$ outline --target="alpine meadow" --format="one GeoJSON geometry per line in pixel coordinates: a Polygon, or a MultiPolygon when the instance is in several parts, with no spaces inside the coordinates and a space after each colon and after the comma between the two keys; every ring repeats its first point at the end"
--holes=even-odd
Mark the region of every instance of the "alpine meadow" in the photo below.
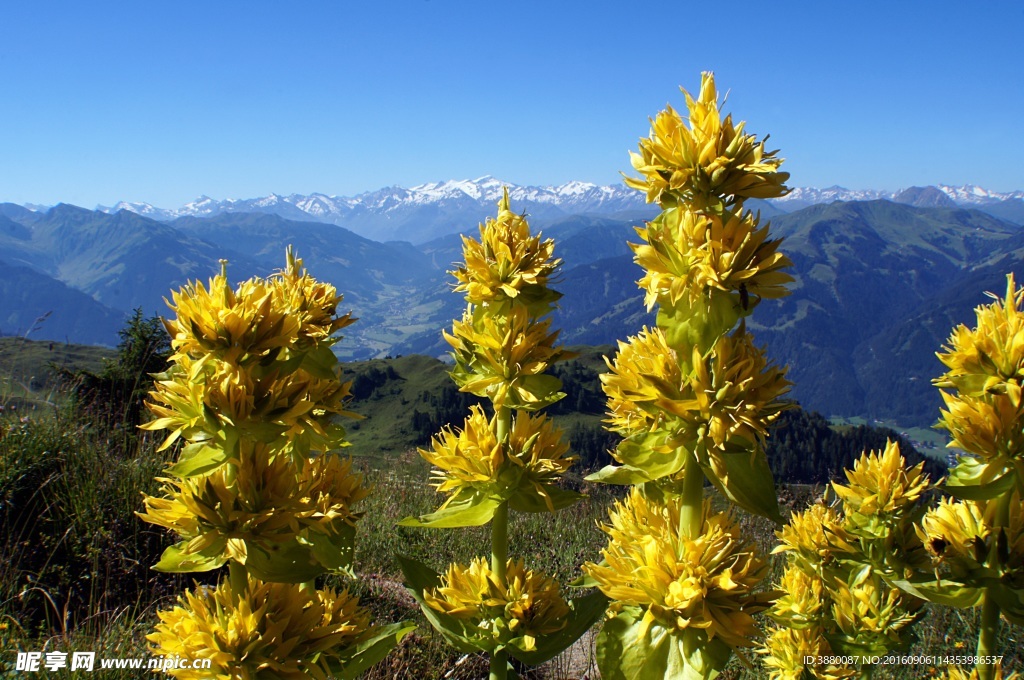
{"type": "Polygon", "coordinates": [[[942,185],[885,193],[793,188],[779,152],[727,112],[713,73],[703,72],[697,90],[653,115],[622,188],[577,182],[545,187],[512,185],[490,177],[383,189],[351,197],[311,194],[219,201],[205,197],[176,210],[138,202],[102,207],[0,205],[0,606],[0,679],[41,672],[57,677],[138,678],[156,672],[187,680],[427,679],[877,679],[1020,680],[1024,661],[1024,340],[1024,194],[942,185]]]}

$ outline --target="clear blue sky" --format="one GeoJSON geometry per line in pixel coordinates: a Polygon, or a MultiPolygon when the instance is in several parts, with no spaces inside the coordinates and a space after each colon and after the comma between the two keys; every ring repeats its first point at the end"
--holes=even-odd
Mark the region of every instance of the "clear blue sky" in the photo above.
{"type": "Polygon", "coordinates": [[[727,109],[782,152],[794,186],[896,189],[910,185],[975,183],[996,190],[1024,189],[1024,3],[1016,2],[722,2],[456,2],[448,0],[298,2],[82,1],[6,3],[1,13],[5,31],[0,49],[0,202],[107,204],[124,199],[174,208],[203,193],[218,198],[318,192],[349,195],[386,186],[491,175],[520,184],[555,184],[574,179],[613,184],[629,166],[627,153],[648,130],[648,119],[667,103],[683,104],[678,85],[697,91],[701,70],[714,70],[721,90],[731,90],[727,109]]]}

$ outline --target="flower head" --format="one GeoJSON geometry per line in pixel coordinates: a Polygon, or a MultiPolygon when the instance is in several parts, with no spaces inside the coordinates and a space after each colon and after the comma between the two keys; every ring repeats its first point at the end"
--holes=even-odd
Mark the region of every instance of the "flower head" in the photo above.
{"type": "Polygon", "coordinates": [[[513,496],[536,495],[554,512],[549,489],[568,469],[576,458],[566,456],[569,448],[558,428],[546,417],[522,413],[515,418],[507,443],[503,445],[497,441],[494,418],[488,419],[479,405],[474,405],[461,430],[446,427],[433,438],[431,450],[419,449],[420,454],[436,468],[433,472],[434,484],[440,492],[453,492],[469,487],[505,498],[513,496]]]}
{"type": "Polygon", "coordinates": [[[290,246],[286,254],[287,266],[270,279],[275,307],[282,310],[298,321],[299,326],[295,346],[303,349],[313,345],[333,345],[340,339],[336,332],[356,321],[349,313],[337,316],[337,307],[343,297],[333,285],[313,279],[305,270],[302,259],[297,258],[290,246]]]}
{"type": "Polygon", "coordinates": [[[848,486],[833,482],[832,487],[844,504],[844,508],[848,516],[859,516],[864,524],[872,517],[885,521],[897,521],[903,518],[929,487],[929,478],[923,471],[923,462],[907,470],[897,442],[887,440],[884,450],[880,451],[865,452],[854,464],[853,470],[845,470],[848,486]]]}
{"type": "Polygon", "coordinates": [[[554,362],[570,358],[575,355],[556,345],[559,331],[550,331],[551,320],[534,320],[523,306],[512,306],[503,314],[494,314],[482,307],[469,308],[461,320],[454,322],[451,334],[445,333],[444,338],[453,348],[452,355],[456,364],[451,374],[459,389],[491,400],[496,410],[505,406],[521,410],[537,410],[563,397],[560,380],[544,373],[554,362]]]}
{"type": "Polygon", "coordinates": [[[471,621],[478,627],[485,648],[492,649],[497,645],[512,644],[526,651],[533,651],[537,637],[556,632],[565,627],[570,608],[560,595],[558,583],[544,574],[525,569],[523,561],[508,560],[504,584],[491,570],[486,558],[476,558],[467,565],[452,564],[441,578],[441,585],[423,592],[424,600],[429,607],[459,619],[471,621]]]}
{"type": "Polygon", "coordinates": [[[458,281],[454,291],[466,293],[467,303],[477,304],[517,302],[531,308],[535,316],[541,316],[549,310],[549,305],[559,298],[559,294],[547,288],[547,283],[561,262],[553,257],[554,243],[552,239],[542,240],[540,235],[531,235],[529,225],[524,217],[511,211],[507,187],[498,205],[499,210],[497,219],[489,219],[480,226],[480,241],[463,235],[464,265],[451,272],[458,281]]]}
{"type": "MultiPolygon", "coordinates": [[[[947,670],[948,674],[945,680],[982,680],[978,666],[969,671],[957,666],[950,665],[947,670]]],[[[991,677],[991,680],[1020,680],[1023,676],[1016,672],[1011,672],[1005,676],[1002,669],[1001,663],[996,663],[994,673],[991,677]]]]}
{"type": "MultiPolygon", "coordinates": [[[[332,677],[340,660],[339,654],[365,637],[370,630],[370,615],[354,596],[330,589],[311,591],[293,584],[265,583],[250,579],[244,593],[235,593],[226,579],[217,587],[200,586],[180,597],[175,608],[158,612],[160,622],[153,633],[147,636],[154,654],[192,659],[209,659],[212,665],[206,677],[222,680],[254,680],[270,675],[285,680],[332,677]]],[[[185,678],[195,677],[195,670],[167,670],[170,675],[185,678]]]]}
{"type": "Polygon", "coordinates": [[[731,304],[749,312],[760,298],[779,298],[789,294],[784,285],[794,280],[782,270],[793,264],[778,248],[780,241],[767,239],[769,226],[759,228],[756,216],[748,212],[742,215],[731,213],[709,215],[682,208],[669,208],[637,232],[646,244],[632,245],[637,263],[647,271],[637,285],[646,290],[645,301],[649,311],[656,305],[671,306],[686,298],[692,305],[705,297],[717,294],[729,294],[731,304]]]}
{"type": "Polygon", "coordinates": [[[942,410],[938,426],[948,431],[951,438],[949,445],[970,452],[992,466],[993,471],[1001,471],[1005,467],[1024,458],[1024,404],[1014,404],[1010,396],[1001,394],[978,396],[966,394],[951,394],[941,390],[941,395],[946,408],[942,410]]]}
{"type": "Polygon", "coordinates": [[[814,503],[804,511],[794,513],[787,524],[775,533],[782,543],[774,549],[772,553],[789,552],[793,560],[804,569],[815,572],[820,571],[820,567],[831,562],[836,551],[836,539],[843,537],[842,518],[835,508],[821,503],[814,503]]]}
{"type": "Polygon", "coordinates": [[[335,456],[316,457],[297,468],[289,456],[270,456],[265,445],[244,442],[240,449],[241,456],[236,465],[222,466],[207,475],[178,479],[162,478],[164,497],[144,496],[145,511],[139,515],[144,520],[175,532],[185,543],[184,552],[218,560],[211,568],[231,559],[245,564],[251,549],[255,547],[272,552],[309,531],[330,536],[337,536],[345,524],[352,524],[360,517],[350,507],[368,494],[360,478],[351,474],[350,463],[335,456]]]}
{"type": "Polygon", "coordinates": [[[973,330],[961,325],[955,329],[938,357],[949,370],[934,382],[939,387],[955,388],[962,394],[976,397],[988,394],[1006,394],[1016,408],[1021,405],[1021,391],[1024,384],[1024,311],[1020,308],[1024,298],[1024,288],[1016,289],[1012,273],[1007,278],[1007,292],[1002,300],[990,293],[996,302],[976,307],[977,325],[973,330]]]}
{"type": "Polygon", "coordinates": [[[852,644],[889,650],[898,648],[905,642],[903,632],[911,624],[919,618],[922,601],[903,593],[899,589],[888,586],[876,571],[865,577],[854,572],[854,576],[848,581],[836,578],[830,589],[832,600],[832,617],[845,640],[852,644]]]}
{"type": "Polygon", "coordinates": [[[700,446],[709,452],[712,467],[723,467],[719,455],[732,450],[731,443],[743,442],[739,449],[749,450],[751,444],[763,442],[769,425],[785,406],[777,400],[789,388],[782,369],[768,364],[763,350],[756,348],[745,333],[721,337],[710,354],[705,357],[695,348],[692,354],[680,355],[670,345],[662,329],[644,329],[620,345],[614,361],[607,361],[611,372],[601,376],[602,386],[608,398],[610,428],[627,437],[638,433],[659,431],[667,433],[666,451],[685,446],[692,450],[700,446]]]}
{"type": "Polygon", "coordinates": [[[613,611],[628,605],[643,607],[645,628],[655,624],[678,634],[690,629],[702,630],[710,638],[719,637],[732,647],[750,646],[757,631],[752,615],[766,608],[769,597],[754,590],[767,573],[767,565],[755,555],[753,547],[743,542],[738,527],[726,513],[711,513],[709,502],[704,505],[700,535],[690,537],[680,534],[680,502],[678,498],[660,504],[647,499],[635,486],[623,502],[617,502],[610,512],[610,524],[601,527],[610,539],[603,552],[604,564],[586,563],[583,568],[597,583],[599,589],[611,598],[613,611]]]}
{"type": "Polygon", "coordinates": [[[1000,508],[1000,499],[984,501],[956,501],[946,498],[922,517],[918,530],[921,540],[937,566],[942,567],[955,579],[970,585],[983,585],[979,578],[996,576],[1017,587],[1024,582],[1024,510],[1019,495],[1014,491],[1008,500],[1006,517],[1001,521],[998,515],[1000,508]]]}
{"type": "Polygon", "coordinates": [[[744,122],[734,126],[731,116],[721,117],[713,74],[706,72],[702,74],[701,88],[696,100],[684,90],[689,116],[686,122],[670,105],[653,120],[649,138],[640,140],[640,154],[631,153],[633,167],[644,176],[640,179],[626,178],[627,185],[646,192],[648,202],[684,202],[714,208],[751,198],[773,198],[786,194],[784,183],[790,175],[777,171],[782,160],[775,157],[775,151],[766,151],[763,141],[758,143],[753,135],[743,133],[744,122]]]}
{"type": "Polygon", "coordinates": [[[769,669],[769,680],[804,680],[809,677],[818,680],[835,680],[854,677],[858,674],[854,669],[841,666],[814,662],[806,664],[808,658],[816,660],[826,656],[833,656],[830,646],[818,627],[796,628],[782,627],[773,629],[765,641],[765,647],[758,651],[766,655],[763,662],[769,669]]]}

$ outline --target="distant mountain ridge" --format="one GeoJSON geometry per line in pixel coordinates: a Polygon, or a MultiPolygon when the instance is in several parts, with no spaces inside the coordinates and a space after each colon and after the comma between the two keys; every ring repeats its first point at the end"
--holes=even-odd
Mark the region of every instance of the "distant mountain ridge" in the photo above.
{"type": "MultiPolygon", "coordinates": [[[[345,227],[364,237],[379,241],[400,240],[422,243],[466,228],[490,215],[503,187],[508,186],[514,205],[542,222],[580,214],[611,215],[621,214],[654,215],[655,209],[646,203],[642,193],[621,185],[601,186],[587,182],[573,181],[555,186],[522,186],[485,176],[472,180],[452,180],[428,183],[408,188],[393,186],[348,197],[321,193],[281,195],[244,199],[214,199],[204,195],[176,209],[162,208],[146,203],[122,201],[113,206],[97,206],[96,210],[109,213],[125,210],[160,221],[168,221],[183,217],[211,217],[226,213],[271,213],[291,220],[324,222],[345,227]]],[[[1024,222],[1024,191],[997,192],[973,185],[954,186],[941,184],[936,186],[906,188],[894,191],[870,190],[852,190],[837,186],[825,188],[796,187],[787,196],[757,205],[768,218],[775,212],[792,212],[812,205],[837,201],[887,200],[922,207],[975,207],[1018,223],[1024,222]],[[774,210],[763,209],[770,203],[774,210]]]]}

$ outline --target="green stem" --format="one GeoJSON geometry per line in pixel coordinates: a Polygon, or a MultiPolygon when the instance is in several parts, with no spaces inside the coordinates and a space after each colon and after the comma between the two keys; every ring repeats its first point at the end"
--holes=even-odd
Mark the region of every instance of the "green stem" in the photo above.
{"type": "Polygon", "coordinates": [[[704,474],[694,453],[690,451],[687,456],[684,468],[683,486],[680,513],[680,536],[693,537],[700,535],[702,528],[703,498],[703,488],[704,474]]]}
{"type": "MultiPolygon", "coordinates": [[[[981,663],[983,657],[995,655],[996,644],[1000,623],[1000,612],[998,603],[990,588],[986,588],[982,600],[982,609],[977,651],[978,661],[975,666],[980,680],[992,680],[995,676],[995,664],[981,663]]],[[[1005,493],[995,500],[997,504],[991,540],[998,542],[998,535],[1009,523],[1009,511],[1010,493],[1005,493]]],[[[992,548],[988,560],[988,566],[1000,571],[1003,566],[999,561],[998,549],[992,548]]]]}
{"type": "Polygon", "coordinates": [[[983,599],[977,654],[980,662],[975,666],[980,680],[992,680],[995,676],[995,664],[984,664],[980,663],[982,657],[995,655],[995,645],[1000,622],[999,606],[990,590],[986,589],[983,599]]]}
{"type": "Polygon", "coordinates": [[[233,602],[237,605],[248,586],[248,575],[246,566],[234,560],[229,560],[229,577],[233,598],[233,602]]]}
{"type": "MultiPolygon", "coordinates": [[[[496,509],[491,526],[491,570],[498,582],[505,587],[508,552],[508,502],[504,501],[496,509]]],[[[498,441],[507,444],[511,427],[512,410],[504,406],[496,411],[496,437],[498,441]]],[[[505,680],[507,676],[508,653],[504,650],[493,653],[490,660],[489,680],[505,680]]]]}

